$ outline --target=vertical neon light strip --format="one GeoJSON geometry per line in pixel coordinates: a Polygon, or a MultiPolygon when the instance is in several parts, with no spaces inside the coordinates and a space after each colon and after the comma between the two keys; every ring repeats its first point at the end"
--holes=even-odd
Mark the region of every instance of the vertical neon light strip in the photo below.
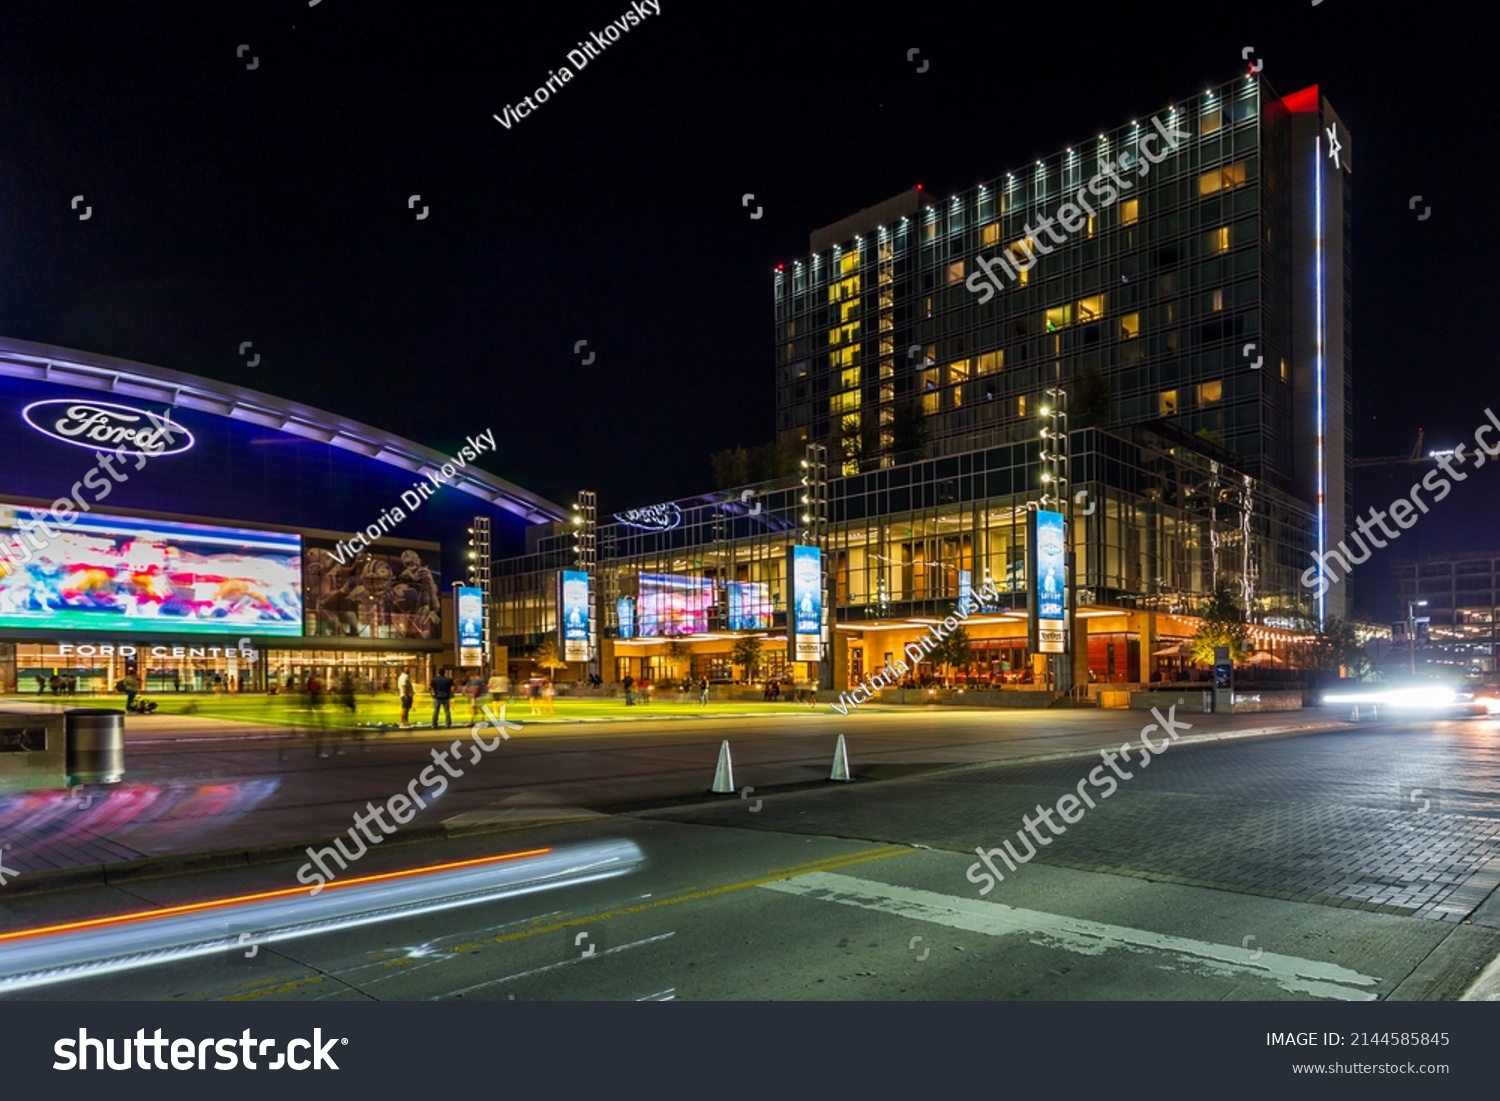
{"type": "MultiPolygon", "coordinates": [[[[1316,492],[1318,559],[1326,571],[1327,553],[1327,477],[1325,464],[1326,410],[1324,341],[1325,337],[1324,236],[1322,194],[1323,184],[1321,142],[1321,130],[1315,144],[1315,205],[1316,353],[1315,357],[1317,481],[1316,492]]],[[[1326,624],[1326,585],[1317,600],[1319,630],[1326,624]]]]}

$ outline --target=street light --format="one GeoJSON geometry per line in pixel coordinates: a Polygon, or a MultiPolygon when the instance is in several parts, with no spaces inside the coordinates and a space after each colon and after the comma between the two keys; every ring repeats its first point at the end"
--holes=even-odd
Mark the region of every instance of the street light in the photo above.
{"type": "MultiPolygon", "coordinates": [[[[1415,657],[1416,645],[1416,629],[1417,619],[1414,613],[1415,607],[1424,607],[1428,605],[1428,600],[1408,601],[1408,639],[1410,650],[1410,665],[1412,677],[1416,675],[1415,657]]],[[[1421,622],[1428,622],[1428,617],[1423,617],[1421,622]]]]}

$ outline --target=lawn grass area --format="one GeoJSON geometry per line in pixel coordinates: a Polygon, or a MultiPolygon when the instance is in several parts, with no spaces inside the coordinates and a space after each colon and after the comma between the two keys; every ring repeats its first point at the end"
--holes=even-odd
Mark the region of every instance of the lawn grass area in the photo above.
{"type": "MultiPolygon", "coordinates": [[[[813,709],[806,704],[752,700],[699,704],[695,693],[687,703],[675,692],[670,702],[651,702],[627,707],[622,699],[556,698],[553,713],[531,714],[529,701],[523,697],[509,701],[507,719],[540,724],[581,720],[669,718],[694,715],[733,716],[805,713],[813,709]]],[[[184,715],[284,726],[317,726],[318,720],[302,695],[228,694],[224,695],[152,692],[146,697],[158,703],[157,716],[184,715]]],[[[398,724],[401,704],[394,693],[371,695],[358,693],[352,723],[398,724]]],[[[10,701],[53,704],[71,707],[125,708],[122,694],[108,693],[76,697],[27,694],[7,696],[10,701]]],[[[432,714],[431,697],[418,695],[410,713],[413,723],[427,724],[432,714]]],[[[351,718],[335,699],[325,703],[326,721],[343,724],[351,718]]],[[[451,706],[455,723],[467,723],[469,714],[468,699],[459,697],[451,706]]]]}

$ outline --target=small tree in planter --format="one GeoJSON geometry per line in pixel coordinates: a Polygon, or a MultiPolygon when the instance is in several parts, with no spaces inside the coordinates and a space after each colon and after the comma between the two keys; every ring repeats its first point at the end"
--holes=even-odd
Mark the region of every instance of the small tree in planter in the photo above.
{"type": "Polygon", "coordinates": [[[736,640],[731,651],[731,664],[744,666],[746,670],[746,681],[753,681],[758,673],[763,647],[762,640],[756,636],[747,636],[736,640]]]}
{"type": "MultiPolygon", "coordinates": [[[[557,641],[549,637],[538,646],[535,657],[536,664],[545,670],[550,671],[567,668],[568,663],[562,659],[559,653],[557,641]]],[[[551,677],[555,682],[555,674],[551,677]]]]}
{"type": "Polygon", "coordinates": [[[958,626],[929,653],[929,658],[941,668],[951,671],[956,668],[968,666],[972,659],[972,643],[964,627],[958,626]]]}
{"type": "Polygon", "coordinates": [[[678,639],[671,639],[665,646],[663,653],[673,671],[675,677],[683,665],[689,663],[691,658],[691,647],[686,643],[678,639]]]}

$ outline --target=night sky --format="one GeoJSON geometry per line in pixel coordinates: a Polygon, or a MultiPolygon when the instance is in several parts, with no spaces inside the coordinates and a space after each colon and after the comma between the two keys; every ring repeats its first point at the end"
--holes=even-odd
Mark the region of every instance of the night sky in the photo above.
{"type": "MultiPolygon", "coordinates": [[[[8,0],[0,9],[0,333],[213,376],[350,416],[443,450],[490,426],[500,439],[492,471],[563,504],[580,488],[597,489],[603,513],[712,488],[711,451],[774,436],[771,277],[775,264],[806,253],[809,232],[917,184],[942,197],[1244,72],[1247,45],[1281,95],[1318,82],[1353,132],[1355,454],[1406,454],[1420,425],[1432,446],[1468,440],[1489,405],[1500,411],[1489,309],[1470,295],[1494,282],[1494,127],[1487,103],[1496,19],[1488,4],[1463,9],[1462,27],[1430,7],[1377,8],[1344,0],[1218,5],[1174,3],[1009,7],[994,4],[664,3],[509,130],[494,119],[544,83],[579,42],[632,9],[627,0],[529,5],[331,0],[171,2],[8,0]],[[93,214],[81,222],[69,202],[80,193],[93,214]]],[[[1402,553],[1494,544],[1500,465],[1480,470],[1393,547],[1402,553]]],[[[1406,492],[1423,467],[1356,471],[1359,510],[1406,492]]]]}

